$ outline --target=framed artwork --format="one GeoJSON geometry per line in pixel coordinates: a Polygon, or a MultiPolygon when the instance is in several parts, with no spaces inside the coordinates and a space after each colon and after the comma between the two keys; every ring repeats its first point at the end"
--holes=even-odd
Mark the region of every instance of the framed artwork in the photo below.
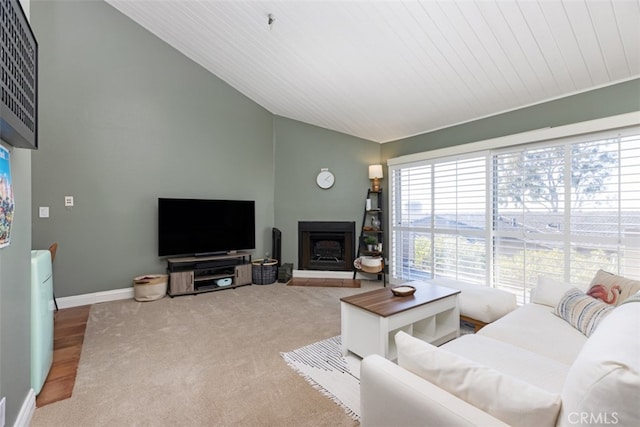
{"type": "Polygon", "coordinates": [[[0,144],[0,248],[7,247],[10,243],[10,235],[14,209],[14,196],[12,188],[10,165],[10,151],[0,144]]]}

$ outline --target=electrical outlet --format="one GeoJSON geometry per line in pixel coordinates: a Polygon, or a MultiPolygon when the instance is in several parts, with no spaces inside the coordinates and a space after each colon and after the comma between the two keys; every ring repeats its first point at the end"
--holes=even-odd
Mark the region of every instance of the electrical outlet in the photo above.
{"type": "Polygon", "coordinates": [[[3,397],[0,401],[0,427],[4,427],[5,425],[5,409],[6,397],[3,397]]]}
{"type": "Polygon", "coordinates": [[[74,197],[72,196],[66,196],[65,195],[64,200],[65,207],[73,207],[74,205],[74,197]]]}

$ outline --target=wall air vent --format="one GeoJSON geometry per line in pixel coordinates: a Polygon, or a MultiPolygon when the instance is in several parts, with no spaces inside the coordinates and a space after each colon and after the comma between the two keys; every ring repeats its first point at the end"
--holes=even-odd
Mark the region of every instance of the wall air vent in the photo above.
{"type": "Polygon", "coordinates": [[[1,91],[0,114],[0,139],[16,147],[38,149],[37,132],[37,42],[20,4],[18,0],[0,0],[0,20],[1,34],[0,47],[1,91]]]}

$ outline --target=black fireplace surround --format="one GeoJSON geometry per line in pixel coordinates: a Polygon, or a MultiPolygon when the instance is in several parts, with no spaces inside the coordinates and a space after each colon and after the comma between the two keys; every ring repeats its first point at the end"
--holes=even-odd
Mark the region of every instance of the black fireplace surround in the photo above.
{"type": "Polygon", "coordinates": [[[337,221],[299,221],[298,226],[298,269],[305,270],[352,271],[355,253],[355,222],[337,221]]]}

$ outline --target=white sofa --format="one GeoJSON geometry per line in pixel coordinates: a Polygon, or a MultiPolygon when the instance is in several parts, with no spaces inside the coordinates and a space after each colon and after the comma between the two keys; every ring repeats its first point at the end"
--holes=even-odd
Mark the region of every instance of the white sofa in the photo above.
{"type": "MultiPolygon", "coordinates": [[[[640,426],[640,294],[632,295],[640,289],[640,282],[631,281],[624,295],[615,305],[602,307],[603,303],[576,291],[567,292],[570,286],[541,279],[532,301],[483,328],[476,334],[463,336],[439,347],[435,347],[401,332],[397,333],[398,365],[377,355],[367,356],[361,364],[361,423],[362,427],[387,426],[554,426],[599,425],[640,426]],[[591,317],[602,319],[598,325],[584,322],[591,317]],[[589,304],[592,316],[585,315],[586,307],[580,304],[589,304]],[[586,335],[576,328],[589,329],[586,335]]],[[[596,275],[590,286],[599,283],[603,276],[596,275]]]]}

